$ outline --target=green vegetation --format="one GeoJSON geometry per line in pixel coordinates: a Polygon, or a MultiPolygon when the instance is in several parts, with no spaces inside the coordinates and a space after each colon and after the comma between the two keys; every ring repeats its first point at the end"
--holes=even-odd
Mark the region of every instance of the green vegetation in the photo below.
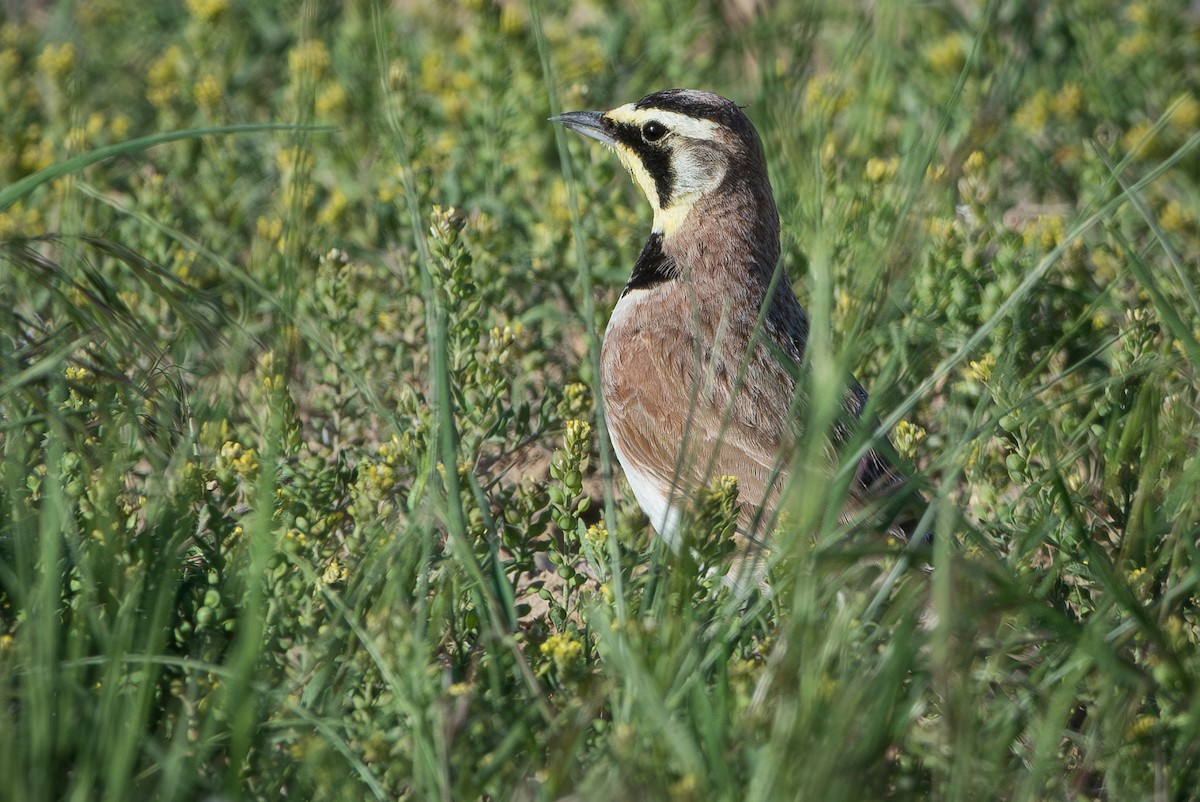
{"type": "Polygon", "coordinates": [[[1200,270],[1200,15],[1180,1],[876,5],[869,17],[836,3],[776,6],[750,19],[736,2],[303,3],[190,0],[180,6],[92,0],[0,11],[0,792],[3,799],[688,799],[1188,799],[1200,796],[1200,270]],[[613,464],[592,386],[599,333],[649,228],[649,209],[611,155],[545,122],[559,110],[608,108],[671,85],[709,88],[746,103],[765,141],[786,232],[786,265],[814,319],[812,414],[818,423],[839,390],[823,378],[851,368],[874,393],[874,411],[928,486],[937,537],[927,571],[898,545],[844,533],[825,509],[838,484],[811,479],[781,529],[766,593],[721,584],[735,486],[714,484],[678,555],[652,537],[613,464]],[[113,146],[113,157],[82,166],[69,160],[113,146]]]}

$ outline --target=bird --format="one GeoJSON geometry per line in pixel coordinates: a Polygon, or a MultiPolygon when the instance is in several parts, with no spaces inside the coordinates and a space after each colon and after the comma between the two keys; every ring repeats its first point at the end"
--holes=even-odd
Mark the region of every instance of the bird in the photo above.
{"type": "MultiPolygon", "coordinates": [[[[747,547],[766,548],[785,497],[800,436],[798,395],[811,323],[787,279],[780,275],[781,226],[760,137],[741,107],[723,96],[704,90],[667,88],[608,111],[575,111],[549,118],[569,130],[598,141],[613,150],[653,208],[653,224],[610,317],[601,346],[599,388],[609,436],[632,493],[658,534],[677,546],[690,500],[716,477],[732,476],[737,482],[739,509],[737,532],[747,547]]],[[[858,462],[839,516],[847,522],[890,506],[901,509],[880,527],[905,541],[915,535],[923,506],[909,479],[884,452],[887,443],[876,443],[858,462]]],[[[850,375],[841,398],[843,408],[830,433],[827,451],[835,461],[838,448],[849,444],[867,406],[868,394],[850,375]]]]}

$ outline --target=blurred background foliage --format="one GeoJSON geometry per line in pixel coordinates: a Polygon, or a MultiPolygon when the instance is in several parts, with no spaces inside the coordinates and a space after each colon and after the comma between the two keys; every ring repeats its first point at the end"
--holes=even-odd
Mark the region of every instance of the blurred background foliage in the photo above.
{"type": "Polygon", "coordinates": [[[607,799],[1066,799],[1195,798],[1200,734],[1198,409],[1200,201],[1200,13],[1181,0],[897,3],[668,2],[257,3],[228,0],[6,3],[0,11],[0,191],[29,182],[0,206],[0,798],[607,799]],[[649,229],[649,210],[610,153],[562,137],[545,119],[562,110],[609,108],[670,85],[713,89],[746,105],[764,140],[785,229],[785,265],[814,321],[814,356],[853,370],[874,393],[876,415],[928,486],[939,535],[928,574],[891,546],[862,547],[821,516],[823,497],[793,511],[765,592],[736,593],[720,582],[736,485],[715,483],[680,554],[654,541],[613,466],[593,392],[596,339],[649,229]],[[289,124],[287,132],[199,134],[68,171],[66,160],[137,137],[248,123],[289,124]]]}

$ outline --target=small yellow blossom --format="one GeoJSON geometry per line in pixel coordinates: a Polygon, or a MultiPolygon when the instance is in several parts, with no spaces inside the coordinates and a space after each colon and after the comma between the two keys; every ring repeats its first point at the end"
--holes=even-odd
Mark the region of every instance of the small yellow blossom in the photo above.
{"type": "Polygon", "coordinates": [[[833,167],[837,152],[835,140],[833,136],[829,134],[825,139],[821,147],[819,156],[822,166],[828,169],[833,167]]]}
{"type": "Polygon", "coordinates": [[[1177,233],[1185,231],[1193,219],[1187,208],[1176,200],[1170,200],[1163,207],[1159,214],[1159,223],[1164,230],[1171,233],[1177,233]]]}
{"type": "Polygon", "coordinates": [[[996,358],[994,354],[988,353],[979,361],[970,361],[969,365],[968,376],[973,380],[982,383],[987,383],[990,379],[994,368],[996,364],[996,358]]]}
{"type": "Polygon", "coordinates": [[[503,4],[501,7],[500,24],[500,28],[503,33],[507,35],[513,35],[519,33],[523,30],[525,22],[517,4],[503,4]]]}
{"type": "Polygon", "coordinates": [[[1117,43],[1117,53],[1129,59],[1134,59],[1147,53],[1154,45],[1154,38],[1148,31],[1140,30],[1125,37],[1117,43]]]}
{"type": "Polygon", "coordinates": [[[52,143],[48,140],[43,139],[28,145],[22,149],[19,161],[21,167],[30,172],[35,172],[46,168],[54,163],[54,152],[52,143]]]}
{"type": "Polygon", "coordinates": [[[963,165],[963,171],[968,174],[977,175],[982,173],[986,165],[986,160],[984,154],[980,151],[976,150],[969,154],[963,165]]]}
{"type": "Polygon", "coordinates": [[[348,199],[344,192],[338,187],[334,187],[324,205],[318,214],[318,222],[325,225],[333,225],[342,217],[348,205],[348,199]]]}
{"type": "Polygon", "coordinates": [[[1050,92],[1044,88],[1040,88],[1016,110],[1013,117],[1015,125],[1031,133],[1040,133],[1047,124],[1052,103],[1050,92]]]}
{"type": "Polygon", "coordinates": [[[72,43],[67,42],[59,45],[51,44],[47,45],[38,56],[37,61],[38,67],[53,80],[58,80],[71,71],[75,63],[75,49],[72,43]]]}
{"type": "Polygon", "coordinates": [[[103,134],[105,127],[105,120],[104,115],[98,112],[92,112],[88,117],[83,128],[85,138],[90,141],[98,138],[103,134]]]}
{"type": "Polygon", "coordinates": [[[1127,742],[1136,740],[1150,734],[1153,730],[1158,721],[1154,716],[1142,714],[1138,716],[1127,728],[1125,734],[1125,739],[1127,742]]]}
{"type": "Polygon", "coordinates": [[[582,420],[569,420],[566,426],[566,448],[569,450],[574,450],[586,445],[590,438],[591,430],[591,425],[588,421],[582,420]]]}
{"type": "Polygon", "coordinates": [[[604,548],[609,536],[609,532],[603,523],[592,523],[586,530],[584,536],[585,540],[597,550],[604,548]]]}
{"type": "Polygon", "coordinates": [[[150,63],[147,72],[147,83],[146,98],[153,106],[162,107],[167,105],[179,95],[180,81],[185,59],[183,51],[178,45],[170,45],[160,56],[150,63]]]}
{"type": "Polygon", "coordinates": [[[20,55],[19,51],[13,48],[4,48],[0,50],[0,78],[6,78],[15,74],[20,64],[20,55]]]}
{"type": "Polygon", "coordinates": [[[0,44],[9,47],[15,47],[22,43],[23,35],[23,27],[14,22],[7,22],[0,26],[0,44]]]}
{"type": "Polygon", "coordinates": [[[567,670],[575,663],[582,653],[583,645],[576,637],[568,633],[554,633],[540,646],[541,654],[551,659],[556,669],[561,673],[567,670]]]}
{"type": "Polygon", "coordinates": [[[205,73],[196,83],[193,89],[193,95],[197,104],[202,108],[208,111],[215,109],[223,97],[223,88],[219,80],[212,73],[205,73]]]}
{"type": "Polygon", "coordinates": [[[327,117],[334,115],[344,110],[348,100],[346,90],[339,82],[329,82],[324,84],[314,99],[314,106],[318,116],[327,117]]]}
{"type": "Polygon", "coordinates": [[[1129,5],[1125,10],[1125,17],[1136,25],[1143,27],[1147,26],[1151,19],[1152,14],[1146,3],[1142,2],[1136,2],[1129,5]]]}
{"type": "Polygon", "coordinates": [[[1065,224],[1064,219],[1061,215],[1042,215],[1029,222],[1022,231],[1022,237],[1025,244],[1034,246],[1047,251],[1057,246],[1063,240],[1065,224]]]}
{"type": "Polygon", "coordinates": [[[132,124],[130,118],[123,114],[117,114],[111,120],[109,124],[109,129],[112,136],[118,140],[122,140],[127,137],[132,124]]]}
{"type": "Polygon", "coordinates": [[[933,71],[943,73],[956,73],[964,66],[966,54],[961,37],[957,34],[952,33],[947,35],[926,49],[924,53],[927,62],[933,71]]]}
{"type": "Polygon", "coordinates": [[[259,217],[256,221],[256,236],[261,239],[274,243],[281,239],[283,231],[283,221],[278,218],[271,218],[259,217]]]}
{"type": "Polygon", "coordinates": [[[923,427],[903,419],[896,426],[894,441],[895,447],[902,455],[911,460],[916,458],[918,447],[927,437],[927,430],[923,427]]]}
{"type": "Polygon", "coordinates": [[[562,419],[577,419],[585,417],[591,408],[592,400],[590,388],[585,383],[574,382],[566,385],[563,389],[562,398],[558,405],[557,409],[562,419]]]}
{"type": "Polygon", "coordinates": [[[330,585],[345,581],[348,573],[346,568],[340,565],[336,559],[332,559],[326,567],[322,574],[321,580],[325,585],[330,585]]]}
{"type": "Polygon", "coordinates": [[[1074,119],[1080,112],[1083,105],[1083,91],[1076,82],[1066,82],[1053,97],[1050,105],[1055,114],[1064,119],[1074,119]]]}
{"type": "Polygon", "coordinates": [[[36,209],[27,209],[23,203],[18,201],[4,211],[0,211],[0,240],[15,236],[28,237],[40,232],[43,228],[40,212],[36,209]]]}
{"type": "Polygon", "coordinates": [[[699,789],[696,775],[692,773],[688,773],[672,783],[668,790],[669,798],[673,800],[678,799],[692,799],[696,797],[699,789]]]}
{"type": "Polygon", "coordinates": [[[954,232],[954,219],[946,217],[930,217],[925,219],[924,224],[925,229],[928,235],[933,239],[940,242],[945,241],[950,239],[954,232]]]}
{"type": "Polygon", "coordinates": [[[843,289],[835,292],[835,316],[840,319],[846,319],[850,317],[855,307],[854,299],[848,291],[843,289]]]}
{"type": "Polygon", "coordinates": [[[276,163],[278,168],[286,177],[298,172],[307,172],[313,168],[314,158],[312,152],[298,146],[282,148],[276,155],[276,163]]]}
{"type": "Polygon", "coordinates": [[[1153,126],[1149,120],[1143,120],[1131,126],[1121,138],[1121,147],[1136,158],[1145,157],[1155,141],[1155,136],[1152,130],[1153,126]]]}
{"type": "Polygon", "coordinates": [[[186,5],[191,16],[201,22],[212,23],[228,10],[230,6],[229,0],[187,0],[186,5]]]}
{"type": "Polygon", "coordinates": [[[851,90],[843,86],[841,79],[836,73],[826,72],[813,76],[808,82],[805,89],[805,105],[808,110],[832,116],[844,109],[853,100],[853,94],[851,90]]]}
{"type": "Polygon", "coordinates": [[[247,448],[236,441],[231,440],[224,443],[219,454],[219,462],[230,467],[239,476],[248,477],[256,473],[259,467],[254,450],[247,448]]]}
{"type": "Polygon", "coordinates": [[[892,157],[888,159],[882,159],[875,157],[870,157],[867,162],[864,171],[867,178],[874,183],[879,183],[893,178],[898,171],[899,163],[898,157],[892,157]]]}
{"type": "Polygon", "coordinates": [[[1192,135],[1200,124],[1200,102],[1191,92],[1175,95],[1168,107],[1168,115],[1167,128],[1174,135],[1182,137],[1192,135]]]}
{"type": "Polygon", "coordinates": [[[63,146],[67,153],[72,154],[81,152],[87,148],[88,142],[88,136],[86,130],[82,128],[76,127],[68,130],[65,135],[63,141],[63,146]]]}
{"type": "Polygon", "coordinates": [[[318,39],[308,39],[296,45],[288,54],[288,62],[290,70],[294,79],[313,78],[321,76],[329,67],[331,63],[331,56],[324,42],[318,39]]]}

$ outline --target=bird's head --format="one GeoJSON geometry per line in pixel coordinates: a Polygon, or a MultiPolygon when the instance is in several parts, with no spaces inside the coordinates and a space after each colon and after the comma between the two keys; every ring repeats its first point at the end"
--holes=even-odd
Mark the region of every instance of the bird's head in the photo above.
{"type": "Polygon", "coordinates": [[[752,198],[764,196],[771,215],[775,214],[761,142],[752,124],[737,104],[716,94],[698,90],[672,89],[653,93],[635,102],[604,112],[586,111],[565,113],[551,119],[569,129],[608,145],[615,151],[654,208],[654,231],[668,239],[680,229],[697,203],[706,198],[748,192],[752,198]]]}

